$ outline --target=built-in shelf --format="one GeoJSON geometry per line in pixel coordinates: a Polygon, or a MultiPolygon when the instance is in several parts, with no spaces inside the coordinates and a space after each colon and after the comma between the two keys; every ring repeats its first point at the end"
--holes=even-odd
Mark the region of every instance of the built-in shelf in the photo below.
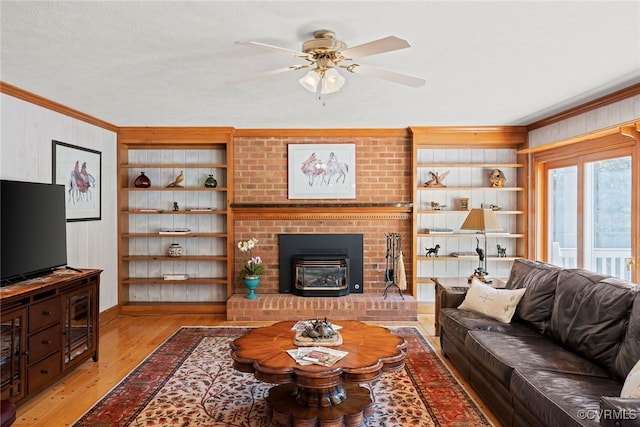
{"type": "Polygon", "coordinates": [[[175,284],[195,284],[208,285],[213,284],[226,285],[227,279],[225,278],[194,278],[193,277],[183,280],[166,280],[163,278],[123,278],[123,283],[130,285],[145,285],[150,284],[154,285],[175,284]]]}
{"type": "MultiPolygon", "coordinates": [[[[478,262],[478,256],[461,256],[463,257],[443,256],[433,257],[421,256],[417,256],[418,261],[433,261],[437,262],[442,261],[473,261],[478,262]]],[[[522,256],[512,256],[502,257],[492,256],[488,256],[487,259],[491,261],[508,262],[514,261],[516,259],[522,258],[522,256]]]]}
{"type": "Polygon", "coordinates": [[[432,278],[465,278],[474,271],[470,264],[478,265],[479,258],[474,252],[479,248],[486,250],[487,269],[492,276],[508,275],[513,261],[524,256],[527,250],[526,176],[526,157],[518,154],[526,139],[526,128],[508,127],[436,127],[412,128],[413,138],[413,168],[412,184],[414,189],[413,234],[414,255],[413,274],[414,283],[423,285],[421,291],[424,296],[434,291],[432,278]],[[501,233],[487,233],[486,242],[483,233],[463,232],[460,228],[469,212],[463,205],[473,208],[492,208],[503,228],[501,233]],[[491,175],[498,168],[507,180],[502,187],[492,186],[491,175]],[[501,250],[507,247],[507,257],[498,257],[498,244],[501,250]],[[439,256],[426,256],[427,250],[438,250],[439,256]],[[441,232],[427,233],[426,230],[451,230],[446,233],[441,232]],[[474,254],[470,256],[454,257],[453,253],[474,254]],[[426,186],[433,184],[436,177],[440,178],[435,186],[426,186]]]}
{"type": "Polygon", "coordinates": [[[470,187],[432,187],[422,186],[417,188],[420,192],[421,190],[442,191],[452,190],[461,191],[474,191],[478,190],[487,191],[524,191],[524,187],[507,187],[507,186],[499,188],[500,187],[488,187],[484,186],[470,187]]]}
{"type": "Polygon", "coordinates": [[[201,255],[195,256],[189,255],[185,255],[177,257],[173,257],[166,255],[126,255],[121,258],[124,261],[177,261],[175,262],[184,261],[227,261],[227,256],[205,255],[201,255]]]}
{"type": "Polygon", "coordinates": [[[214,237],[221,238],[225,238],[227,237],[226,233],[200,233],[202,232],[194,233],[193,232],[189,233],[163,234],[157,233],[122,233],[120,237],[127,238],[165,238],[169,239],[186,238],[209,238],[214,237]]]}
{"type": "Polygon", "coordinates": [[[227,187],[206,187],[151,187],[145,188],[129,187],[121,189],[122,192],[129,192],[127,191],[136,192],[166,191],[178,192],[197,191],[209,192],[216,191],[227,191],[227,187]]]}
{"type": "Polygon", "coordinates": [[[457,163],[453,162],[451,163],[418,163],[416,167],[423,168],[487,168],[521,168],[525,166],[523,163],[457,163]]]}
{"type": "Polygon", "coordinates": [[[168,163],[166,164],[122,164],[120,168],[131,169],[138,169],[142,170],[147,169],[169,169],[190,168],[205,169],[228,168],[227,164],[217,163],[168,163]]]}
{"type": "Polygon", "coordinates": [[[233,222],[228,205],[233,196],[233,129],[208,127],[123,127],[118,130],[118,153],[119,301],[121,312],[130,314],[147,313],[210,313],[224,308],[224,303],[233,293],[233,256],[234,246],[230,235],[233,222]],[[141,172],[145,173],[153,185],[148,188],[137,188],[133,184],[141,172]],[[169,247],[175,243],[183,247],[184,255],[176,257],[169,256],[169,247]],[[162,229],[191,229],[189,233],[158,233],[162,229]],[[182,170],[184,175],[179,187],[164,186],[174,181],[182,170]],[[218,185],[214,187],[205,187],[208,176],[214,176],[218,185]],[[189,278],[165,280],[166,276],[184,274],[189,278]],[[180,207],[176,210],[172,210],[176,203],[180,207]]]}

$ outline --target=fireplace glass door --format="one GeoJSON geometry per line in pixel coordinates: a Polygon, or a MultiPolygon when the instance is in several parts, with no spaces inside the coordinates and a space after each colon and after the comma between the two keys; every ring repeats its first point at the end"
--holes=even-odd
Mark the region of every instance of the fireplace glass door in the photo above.
{"type": "Polygon", "coordinates": [[[294,258],[294,273],[295,293],[299,295],[308,296],[337,296],[349,293],[349,259],[345,257],[332,258],[328,257],[299,256],[294,258]]]}

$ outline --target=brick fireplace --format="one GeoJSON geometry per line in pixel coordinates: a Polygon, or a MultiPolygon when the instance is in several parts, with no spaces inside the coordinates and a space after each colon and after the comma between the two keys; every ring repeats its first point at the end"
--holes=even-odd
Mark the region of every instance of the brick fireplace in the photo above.
{"type": "MultiPolygon", "coordinates": [[[[330,213],[325,209],[314,214],[309,207],[267,207],[235,206],[234,229],[236,240],[245,240],[254,236],[260,241],[256,252],[264,261],[265,271],[260,285],[256,292],[260,297],[256,300],[244,299],[247,291],[238,279],[234,293],[227,303],[227,319],[240,321],[255,320],[295,320],[304,317],[327,317],[331,319],[380,320],[417,320],[417,302],[411,295],[405,294],[403,299],[397,292],[391,291],[384,299],[386,258],[386,233],[399,232],[407,236],[411,229],[410,208],[406,206],[363,206],[356,209],[335,207],[330,213]],[[363,276],[362,281],[363,293],[352,293],[346,296],[328,297],[307,297],[280,293],[279,236],[283,234],[352,234],[357,230],[363,235],[363,276]]],[[[404,251],[406,259],[411,259],[411,247],[406,247],[404,251]]],[[[406,264],[407,277],[411,278],[411,265],[406,264]]],[[[239,272],[241,260],[236,259],[236,270],[239,272]]]]}
{"type": "MultiPolygon", "coordinates": [[[[266,269],[256,293],[260,296],[256,301],[243,298],[248,293],[239,279],[235,281],[234,294],[227,302],[227,316],[229,320],[246,321],[297,320],[304,318],[354,319],[367,321],[390,320],[417,320],[417,303],[410,291],[404,293],[404,299],[393,289],[384,299],[387,233],[402,233],[405,242],[411,242],[411,208],[412,192],[410,180],[411,146],[409,135],[399,131],[381,130],[379,135],[373,130],[367,130],[367,136],[360,136],[351,129],[347,137],[340,131],[318,130],[316,137],[313,130],[305,130],[303,139],[296,130],[282,130],[283,137],[261,136],[257,130],[239,131],[234,138],[234,193],[232,202],[234,243],[254,237],[260,241],[254,254],[262,257],[266,269]],[[279,236],[284,234],[361,234],[363,241],[363,292],[334,297],[306,297],[280,293],[279,236]],[[356,143],[357,183],[356,200],[289,200],[287,194],[287,144],[310,143],[356,143]]],[[[412,280],[412,248],[409,244],[403,249],[407,279],[412,280]]],[[[236,255],[234,272],[240,271],[242,260],[236,255]]]]}

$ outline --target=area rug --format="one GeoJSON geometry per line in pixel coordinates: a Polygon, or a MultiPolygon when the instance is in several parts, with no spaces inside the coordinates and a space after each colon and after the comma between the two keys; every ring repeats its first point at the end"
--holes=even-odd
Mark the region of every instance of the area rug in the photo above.
{"type": "MultiPolygon", "coordinates": [[[[272,427],[265,405],[265,398],[271,385],[256,380],[252,374],[240,373],[233,369],[230,354],[230,342],[247,332],[247,328],[213,327],[185,327],[180,329],[135,369],[119,384],[75,423],[74,427],[153,426],[254,427],[272,427]]],[[[416,327],[389,327],[394,333],[403,337],[408,342],[408,356],[403,370],[385,374],[372,384],[365,385],[373,389],[375,404],[373,414],[367,418],[364,425],[372,427],[407,426],[425,427],[436,426],[488,426],[492,425],[447,369],[416,327]]]]}

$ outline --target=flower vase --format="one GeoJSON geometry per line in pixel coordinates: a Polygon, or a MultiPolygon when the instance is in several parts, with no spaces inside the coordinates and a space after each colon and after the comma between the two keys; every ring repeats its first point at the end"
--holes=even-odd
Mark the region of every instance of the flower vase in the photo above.
{"type": "Polygon", "coordinates": [[[205,180],[204,185],[207,188],[213,188],[217,187],[217,181],[213,176],[212,174],[209,174],[207,179],[205,180]]]}
{"type": "Polygon", "coordinates": [[[258,276],[246,276],[242,278],[244,286],[249,290],[249,294],[244,298],[251,299],[257,299],[258,295],[254,293],[255,290],[258,286],[260,282],[260,277],[258,276]]]}
{"type": "Polygon", "coordinates": [[[151,186],[151,182],[149,178],[145,175],[145,172],[141,172],[139,176],[134,180],[134,187],[139,188],[148,188],[151,186]]]}

